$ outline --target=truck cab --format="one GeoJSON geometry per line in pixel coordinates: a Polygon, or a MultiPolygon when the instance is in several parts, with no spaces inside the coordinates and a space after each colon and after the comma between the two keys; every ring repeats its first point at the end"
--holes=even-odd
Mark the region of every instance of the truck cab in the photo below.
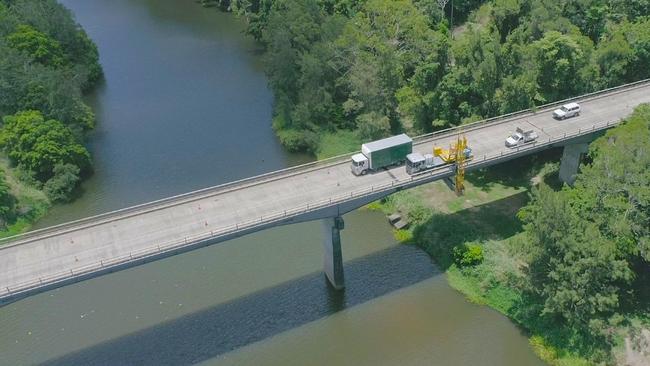
{"type": "Polygon", "coordinates": [[[406,156],[406,172],[410,175],[414,174],[425,169],[426,169],[425,164],[425,158],[422,154],[418,153],[411,153],[406,156]]]}
{"type": "Polygon", "coordinates": [[[368,172],[369,168],[369,161],[364,154],[358,153],[351,157],[352,162],[351,166],[351,170],[354,175],[364,175],[368,172]]]}

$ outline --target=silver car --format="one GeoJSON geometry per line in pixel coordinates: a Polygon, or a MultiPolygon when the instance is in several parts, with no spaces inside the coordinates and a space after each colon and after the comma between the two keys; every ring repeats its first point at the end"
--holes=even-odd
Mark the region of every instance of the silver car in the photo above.
{"type": "Polygon", "coordinates": [[[581,109],[580,105],[577,103],[570,103],[563,105],[561,108],[554,110],[553,115],[554,118],[559,119],[563,119],[572,117],[577,116],[579,116],[581,109]]]}

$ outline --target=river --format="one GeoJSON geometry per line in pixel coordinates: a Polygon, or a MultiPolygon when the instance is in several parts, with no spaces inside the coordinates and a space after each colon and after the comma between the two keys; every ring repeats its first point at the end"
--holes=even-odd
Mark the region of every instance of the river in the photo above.
{"type": "MultiPolygon", "coordinates": [[[[345,215],[346,227],[342,234],[347,289],[343,293],[331,290],[322,274],[321,229],[317,222],[277,228],[37,295],[0,308],[0,365],[44,364],[61,365],[187,364],[236,365],[542,365],[528,345],[526,337],[504,317],[488,308],[471,304],[449,286],[426,254],[414,247],[396,244],[383,214],[361,210],[345,215]]],[[[293,165],[308,160],[305,156],[286,154],[269,128],[273,100],[259,62],[259,48],[242,34],[242,25],[233,17],[186,0],[63,0],[98,45],[106,79],[88,99],[98,116],[98,125],[88,141],[95,160],[96,173],[84,186],[84,196],[72,204],[57,207],[40,223],[42,227],[293,165]]]]}

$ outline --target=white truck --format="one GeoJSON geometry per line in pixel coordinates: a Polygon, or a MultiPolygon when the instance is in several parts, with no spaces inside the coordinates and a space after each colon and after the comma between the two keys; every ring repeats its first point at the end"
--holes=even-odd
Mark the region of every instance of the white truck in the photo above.
{"type": "Polygon", "coordinates": [[[415,152],[407,155],[406,160],[406,172],[410,175],[416,174],[416,173],[430,169],[447,164],[441,157],[430,154],[423,154],[415,152]]]}
{"type": "Polygon", "coordinates": [[[405,134],[398,135],[371,142],[362,144],[362,153],[356,154],[351,157],[351,170],[354,175],[365,175],[366,173],[390,166],[402,164],[406,158],[406,156],[412,152],[412,139],[405,134]]]}
{"type": "Polygon", "coordinates": [[[529,130],[525,131],[518,127],[517,126],[515,133],[508,137],[505,141],[505,146],[510,148],[514,148],[522,145],[527,143],[534,142],[538,137],[537,133],[533,130],[529,130]]]}

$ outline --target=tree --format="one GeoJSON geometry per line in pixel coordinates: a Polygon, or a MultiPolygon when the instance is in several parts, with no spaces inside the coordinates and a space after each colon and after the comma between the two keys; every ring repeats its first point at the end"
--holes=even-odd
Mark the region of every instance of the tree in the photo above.
{"type": "Polygon", "coordinates": [[[8,223],[14,219],[15,215],[15,206],[16,200],[14,196],[10,193],[10,189],[6,182],[5,177],[4,171],[0,170],[0,228],[4,229],[8,223]]]}
{"type": "Polygon", "coordinates": [[[68,9],[55,0],[16,0],[9,3],[10,10],[23,24],[27,24],[60,44],[66,63],[74,64],[82,70],[79,74],[84,76],[83,80],[78,81],[86,90],[102,77],[102,73],[97,48],[80,26],[74,21],[74,17],[68,9]]]}
{"type": "Polygon", "coordinates": [[[606,37],[598,46],[596,53],[597,62],[601,72],[603,85],[609,87],[619,85],[627,80],[631,70],[630,64],[634,61],[634,53],[624,34],[619,29],[606,37]]]}
{"type": "Polygon", "coordinates": [[[590,155],[593,160],[592,164],[585,166],[578,177],[572,197],[572,204],[582,213],[582,217],[598,226],[603,235],[614,242],[620,254],[632,262],[644,266],[650,270],[650,200],[650,141],[650,104],[645,104],[637,108],[632,116],[627,119],[626,123],[610,131],[603,137],[595,141],[590,148],[590,155]]]}
{"type": "Polygon", "coordinates": [[[647,284],[650,279],[650,177],[650,105],[644,105],[637,108],[624,124],[609,131],[590,146],[591,163],[583,167],[573,188],[566,187],[557,193],[544,185],[533,191],[531,203],[519,212],[519,217],[524,221],[531,257],[529,266],[530,292],[540,299],[543,306],[542,312],[562,319],[573,329],[585,335],[592,333],[611,343],[604,332],[617,312],[624,311],[626,306],[638,308],[638,301],[648,301],[647,284]]]}
{"type": "Polygon", "coordinates": [[[357,117],[357,126],[360,137],[365,140],[374,140],[388,136],[391,131],[389,118],[376,112],[371,112],[369,113],[363,114],[357,117]]]}
{"type": "Polygon", "coordinates": [[[63,55],[60,44],[43,33],[38,31],[29,25],[21,24],[14,33],[10,34],[6,37],[9,46],[16,49],[24,52],[35,61],[53,67],[61,67],[64,63],[63,55]]]}
{"type": "MultiPolygon", "coordinates": [[[[343,32],[336,42],[337,52],[344,75],[340,79],[340,84],[346,87],[342,92],[347,93],[348,98],[361,102],[365,113],[375,112],[388,117],[392,128],[397,129],[399,99],[405,104],[408,91],[399,89],[413,83],[411,90],[415,92],[412,96],[417,100],[427,93],[429,88],[435,86],[442,76],[443,66],[447,64],[446,36],[429,28],[427,20],[410,1],[371,0],[348,22],[343,32]]],[[[404,116],[411,121],[417,120],[416,124],[421,127],[428,118],[411,115],[415,110],[404,105],[404,116]]]]}
{"type": "Polygon", "coordinates": [[[70,130],[57,120],[45,120],[41,113],[37,111],[24,111],[13,115],[4,117],[4,126],[0,135],[0,143],[4,148],[13,163],[34,174],[35,178],[44,183],[55,175],[54,167],[59,164],[72,164],[78,167],[82,173],[88,173],[91,168],[90,156],[86,148],[79,144],[70,130]]]}
{"type": "Polygon", "coordinates": [[[550,31],[545,33],[543,38],[532,43],[532,53],[536,59],[538,74],[537,82],[547,100],[558,100],[573,95],[578,95],[583,92],[591,89],[591,82],[596,79],[596,75],[590,63],[591,42],[585,37],[566,35],[556,31],[550,31]]]}
{"type": "Polygon", "coordinates": [[[492,9],[491,8],[493,22],[499,33],[501,38],[501,42],[505,41],[507,36],[516,28],[518,27],[522,18],[522,6],[524,2],[523,0],[495,0],[492,9]]]}
{"type": "Polygon", "coordinates": [[[75,165],[67,163],[66,164],[60,163],[55,165],[53,169],[54,176],[47,181],[44,185],[44,190],[48,197],[54,202],[66,202],[70,200],[72,196],[72,193],[77,186],[80,180],[79,174],[80,172],[79,168],[75,165]]]}
{"type": "Polygon", "coordinates": [[[572,208],[565,192],[555,192],[542,184],[538,189],[534,189],[530,204],[520,211],[519,216],[524,222],[532,259],[529,267],[531,284],[530,291],[542,299],[543,305],[542,315],[546,314],[559,317],[570,326],[588,335],[591,321],[595,319],[606,319],[617,310],[623,289],[620,285],[631,282],[632,273],[626,261],[619,256],[615,244],[600,234],[597,226],[583,219],[572,208]]]}
{"type": "Polygon", "coordinates": [[[537,84],[537,75],[533,72],[529,72],[515,77],[511,76],[506,77],[503,81],[503,85],[496,92],[494,98],[498,107],[498,113],[503,114],[524,110],[532,107],[537,104],[543,104],[545,100],[539,93],[539,88],[537,84]]]}

